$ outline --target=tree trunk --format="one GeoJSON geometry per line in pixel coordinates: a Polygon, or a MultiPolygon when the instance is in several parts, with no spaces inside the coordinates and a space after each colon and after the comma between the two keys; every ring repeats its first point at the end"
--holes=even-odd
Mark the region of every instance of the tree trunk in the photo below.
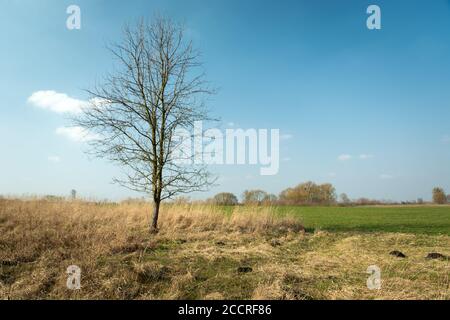
{"type": "Polygon", "coordinates": [[[152,233],[156,233],[158,232],[158,228],[157,226],[159,213],[160,205],[160,201],[155,201],[154,204],[152,220],[152,223],[150,228],[150,232],[152,233]]]}

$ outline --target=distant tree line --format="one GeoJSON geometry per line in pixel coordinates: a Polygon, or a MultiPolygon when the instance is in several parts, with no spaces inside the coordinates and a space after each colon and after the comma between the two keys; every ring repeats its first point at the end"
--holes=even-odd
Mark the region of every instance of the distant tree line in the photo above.
{"type": "MultiPolygon", "coordinates": [[[[412,201],[404,201],[398,202],[386,200],[379,200],[367,198],[350,199],[346,193],[342,193],[337,197],[334,186],[328,183],[322,184],[318,184],[309,181],[298,185],[294,187],[283,190],[278,196],[260,189],[247,190],[242,193],[241,202],[235,194],[228,192],[222,192],[205,201],[201,200],[191,200],[189,197],[183,196],[176,198],[170,203],[175,204],[204,204],[225,205],[232,206],[241,204],[246,205],[312,205],[310,206],[319,205],[328,206],[332,205],[341,206],[387,205],[417,205],[428,204],[422,198],[412,201]]],[[[432,203],[439,205],[450,204],[450,194],[446,194],[443,188],[439,187],[432,188],[432,203]]],[[[52,195],[24,197],[22,199],[39,199],[49,201],[59,201],[72,200],[76,199],[76,191],[72,189],[70,197],[65,197],[52,195]]],[[[128,198],[120,202],[124,204],[147,204],[148,199],[143,197],[139,198],[128,198]]],[[[97,200],[90,202],[101,203],[108,203],[108,200],[99,201],[97,200]]],[[[0,200],[9,198],[4,196],[0,195],[0,200]]],[[[83,199],[85,202],[90,200],[83,199]]]]}
{"type": "MultiPolygon", "coordinates": [[[[240,204],[247,205],[307,205],[312,206],[317,205],[328,206],[332,205],[347,206],[376,205],[405,205],[424,204],[425,202],[422,198],[412,201],[406,201],[398,202],[386,200],[379,200],[362,197],[357,199],[350,199],[347,194],[343,193],[338,197],[334,186],[329,183],[319,184],[310,181],[301,183],[294,187],[288,188],[282,191],[278,196],[259,189],[248,190],[244,191],[241,198],[241,203],[235,194],[228,192],[222,192],[207,200],[207,203],[219,205],[236,205],[240,204]]],[[[445,204],[450,203],[450,195],[446,194],[443,188],[436,187],[432,191],[432,201],[436,204],[445,204]]]]}
{"type": "Polygon", "coordinates": [[[247,190],[242,193],[242,202],[239,202],[238,197],[232,193],[226,192],[219,193],[212,198],[207,200],[208,203],[220,205],[236,205],[240,203],[247,205],[332,205],[336,203],[337,199],[335,189],[331,184],[323,184],[319,185],[312,182],[306,182],[282,191],[278,196],[259,189],[247,190]]]}

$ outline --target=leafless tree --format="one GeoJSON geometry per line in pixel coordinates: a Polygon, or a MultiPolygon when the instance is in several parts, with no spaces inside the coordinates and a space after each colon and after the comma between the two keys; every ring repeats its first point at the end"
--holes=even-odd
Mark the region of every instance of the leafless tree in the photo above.
{"type": "Polygon", "coordinates": [[[118,61],[118,68],[112,73],[108,74],[102,84],[88,91],[91,96],[91,105],[83,109],[82,114],[74,119],[74,125],[82,127],[94,139],[90,139],[90,152],[99,157],[106,158],[122,166],[124,170],[123,178],[115,178],[114,181],[133,190],[150,194],[153,199],[154,208],[150,230],[156,232],[158,228],[158,219],[161,202],[178,194],[206,190],[213,180],[203,165],[195,165],[191,160],[197,155],[189,152],[180,152],[185,142],[176,134],[180,128],[191,133],[194,122],[210,120],[204,103],[206,96],[212,93],[204,79],[198,52],[193,48],[192,43],[186,39],[184,28],[167,18],[158,17],[152,22],[142,21],[133,27],[125,26],[123,41],[110,47],[112,54],[118,61]]]}
{"type": "Polygon", "coordinates": [[[242,196],[244,205],[245,204],[255,204],[259,205],[269,200],[269,196],[270,197],[268,193],[262,190],[245,190],[242,196]]]}

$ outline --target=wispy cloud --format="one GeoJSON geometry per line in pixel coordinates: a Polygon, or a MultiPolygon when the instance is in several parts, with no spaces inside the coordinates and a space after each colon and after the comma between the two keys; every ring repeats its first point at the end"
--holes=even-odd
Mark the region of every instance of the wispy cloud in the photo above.
{"type": "Polygon", "coordinates": [[[86,142],[88,141],[100,139],[100,135],[90,133],[83,129],[83,128],[74,126],[76,127],[60,127],[55,130],[56,134],[59,135],[63,136],[73,141],[78,142],[86,142]]]}
{"type": "Polygon", "coordinates": [[[58,163],[62,160],[61,159],[60,157],[55,155],[50,155],[52,156],[48,156],[48,161],[54,163],[58,163]]]}
{"type": "MultiPolygon", "coordinates": [[[[353,159],[353,155],[347,154],[342,154],[338,156],[338,160],[341,161],[347,161],[353,159]]],[[[361,154],[357,156],[354,157],[361,160],[365,160],[370,159],[374,157],[372,154],[361,154]]]]}
{"type": "Polygon", "coordinates": [[[393,179],[393,176],[389,174],[381,174],[380,177],[380,179],[384,180],[388,180],[393,179]]]}
{"type": "Polygon", "coordinates": [[[293,138],[293,135],[291,134],[281,134],[280,137],[281,140],[288,140],[293,138]]]}
{"type": "Polygon", "coordinates": [[[342,154],[338,156],[338,160],[341,161],[347,161],[353,158],[352,157],[352,156],[348,154],[342,154]]]}
{"type": "Polygon", "coordinates": [[[374,156],[370,154],[360,154],[359,157],[361,160],[365,160],[373,158],[374,156]]]}
{"type": "Polygon", "coordinates": [[[80,100],[70,97],[66,94],[57,92],[52,90],[36,91],[28,98],[28,103],[29,103],[39,108],[47,110],[58,113],[80,113],[84,107],[85,108],[89,105],[89,101],[80,100]]]}

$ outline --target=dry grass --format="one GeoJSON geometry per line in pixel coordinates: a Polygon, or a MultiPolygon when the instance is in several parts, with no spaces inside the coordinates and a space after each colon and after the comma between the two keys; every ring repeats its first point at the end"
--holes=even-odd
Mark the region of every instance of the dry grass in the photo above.
{"type": "Polygon", "coordinates": [[[237,207],[228,216],[216,207],[181,205],[162,207],[159,235],[150,235],[148,229],[150,208],[137,204],[114,205],[74,202],[0,200],[0,298],[23,299],[289,299],[450,299],[449,286],[449,261],[423,259],[429,251],[437,251],[449,255],[450,237],[388,233],[367,234],[363,233],[329,233],[325,232],[305,233],[299,221],[291,216],[278,217],[271,208],[253,208],[237,207]],[[77,264],[82,270],[82,289],[74,291],[66,289],[66,267],[77,264]],[[382,269],[382,290],[370,290],[366,288],[367,266],[377,264],[382,269]],[[401,259],[388,255],[394,248],[407,254],[408,258],[401,259]]]}

